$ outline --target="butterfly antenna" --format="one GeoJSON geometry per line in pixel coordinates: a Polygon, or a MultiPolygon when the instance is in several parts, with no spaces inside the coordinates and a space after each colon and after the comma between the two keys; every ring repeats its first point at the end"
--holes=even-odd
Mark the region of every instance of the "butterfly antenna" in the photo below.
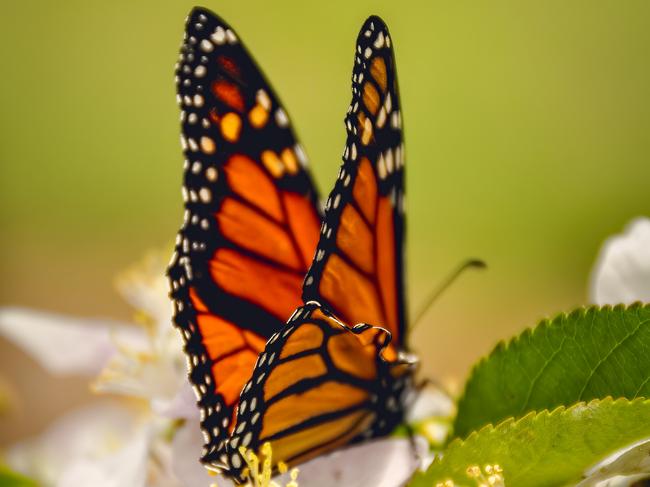
{"type": "Polygon", "coordinates": [[[410,327],[412,331],[415,326],[419,323],[433,303],[449,288],[464,271],[471,268],[478,269],[484,269],[488,266],[485,262],[479,259],[468,259],[457,268],[427,297],[423,304],[415,315],[414,319],[410,327]]]}

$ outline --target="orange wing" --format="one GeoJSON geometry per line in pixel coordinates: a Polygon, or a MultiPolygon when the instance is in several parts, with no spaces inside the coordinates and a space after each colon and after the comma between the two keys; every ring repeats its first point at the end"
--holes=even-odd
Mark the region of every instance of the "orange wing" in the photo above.
{"type": "Polygon", "coordinates": [[[403,192],[403,147],[395,66],[388,29],[378,17],[370,17],[359,34],[353,80],[353,99],[346,121],[348,136],[343,165],[333,192],[329,195],[317,250],[303,287],[304,306],[296,311],[284,329],[271,337],[256,364],[255,369],[241,396],[236,425],[227,447],[230,474],[240,481],[244,462],[239,451],[241,447],[258,451],[265,442],[271,442],[274,460],[294,465],[341,446],[375,436],[387,435],[401,420],[413,386],[413,377],[417,361],[404,351],[405,312],[404,308],[402,255],[404,243],[403,192]]]}
{"type": "Polygon", "coordinates": [[[232,29],[214,14],[197,7],[189,16],[176,74],[182,125],[181,140],[186,160],[184,178],[185,220],[178,236],[174,255],[168,271],[175,311],[174,321],[183,334],[191,370],[190,377],[198,396],[206,442],[203,462],[217,464],[229,435],[240,394],[268,337],[280,329],[300,301],[301,284],[317,243],[320,218],[317,195],[305,165],[305,156],[290,127],[287,113],[232,29]]]}
{"type": "Polygon", "coordinates": [[[404,294],[404,248],[405,224],[403,215],[404,201],[404,156],[399,98],[394,58],[389,33],[383,21],[376,17],[370,17],[358,36],[352,80],[353,97],[345,122],[348,135],[342,166],[334,189],[327,200],[325,217],[315,258],[305,280],[302,299],[306,302],[313,300],[323,304],[346,323],[368,323],[388,329],[393,335],[394,343],[403,349],[405,345],[406,318],[404,294]]]}
{"type": "Polygon", "coordinates": [[[398,358],[388,347],[391,335],[384,329],[361,324],[350,328],[323,309],[316,303],[310,303],[296,310],[284,329],[271,337],[257,362],[254,373],[242,392],[235,429],[228,443],[227,453],[230,466],[229,475],[242,482],[242,469],[245,464],[239,451],[241,446],[257,452],[266,441],[271,443],[274,462],[283,462],[294,465],[339,447],[375,436],[387,435],[402,420],[403,406],[410,390],[414,364],[398,358]]]}

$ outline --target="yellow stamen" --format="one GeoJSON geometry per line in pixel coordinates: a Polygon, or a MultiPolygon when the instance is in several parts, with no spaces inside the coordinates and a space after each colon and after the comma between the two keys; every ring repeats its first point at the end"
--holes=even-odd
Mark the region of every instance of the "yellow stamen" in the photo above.
{"type": "MultiPolygon", "coordinates": [[[[242,477],[248,481],[245,485],[249,487],[282,487],[271,479],[274,473],[272,455],[272,448],[269,442],[265,442],[261,447],[258,454],[251,450],[248,450],[244,447],[239,447],[239,452],[243,458],[246,465],[242,472],[242,477]]],[[[298,475],[298,469],[293,468],[290,472],[290,480],[284,487],[298,487],[297,477],[298,475]]],[[[280,473],[286,473],[288,469],[287,465],[283,462],[278,462],[277,469],[280,473]]]]}

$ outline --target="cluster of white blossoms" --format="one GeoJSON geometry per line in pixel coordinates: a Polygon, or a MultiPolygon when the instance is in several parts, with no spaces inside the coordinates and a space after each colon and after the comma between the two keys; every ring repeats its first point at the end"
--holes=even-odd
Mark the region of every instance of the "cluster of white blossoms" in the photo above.
{"type": "MultiPolygon", "coordinates": [[[[70,487],[89,485],[96,487],[206,487],[216,484],[220,487],[232,485],[228,480],[212,476],[199,462],[203,441],[199,426],[199,412],[194,394],[189,384],[180,335],[173,326],[165,272],[167,254],[151,252],[138,264],[119,275],[116,281],[118,291],[136,311],[134,323],[126,323],[103,319],[79,318],[17,308],[0,308],[0,334],[27,352],[45,369],[55,376],[87,376],[91,387],[97,394],[97,401],[56,420],[42,435],[18,443],[7,451],[4,460],[11,468],[36,480],[43,486],[70,487]]],[[[342,482],[347,486],[380,486],[391,487],[403,484],[421,464],[420,455],[427,455],[426,441],[418,441],[419,451],[414,450],[408,439],[388,438],[357,446],[316,459],[300,467],[300,484],[310,486],[329,486],[342,482]]],[[[419,416],[428,415],[449,416],[451,400],[439,393],[423,396],[418,404],[419,416]]],[[[292,482],[288,471],[279,481],[281,485],[292,482]]]]}
{"type": "MultiPolygon", "coordinates": [[[[96,487],[207,487],[216,483],[221,487],[231,485],[228,480],[211,476],[198,462],[203,442],[198,423],[199,413],[193,392],[189,386],[181,339],[171,323],[171,309],[167,296],[166,263],[163,253],[150,253],[142,262],[117,277],[117,289],[137,312],[135,323],[123,323],[109,320],[83,319],[15,308],[0,309],[0,334],[30,354],[44,369],[57,376],[85,376],[98,394],[95,402],[60,418],[39,436],[16,444],[6,452],[4,460],[11,468],[36,480],[43,486],[70,487],[89,485],[96,487]]],[[[352,447],[318,458],[300,466],[299,485],[312,487],[337,485],[393,487],[403,485],[417,468],[425,466],[430,459],[427,442],[416,436],[415,446],[407,438],[388,438],[352,447]]],[[[630,303],[637,300],[650,302],[650,219],[640,218],[632,222],[624,234],[610,238],[603,246],[592,275],[590,300],[596,304],[630,303]]],[[[432,417],[445,418],[451,414],[454,404],[443,393],[421,395],[409,417],[410,422],[432,417]]],[[[428,425],[443,429],[428,439],[439,441],[445,436],[444,422],[434,421],[428,425]]],[[[602,478],[609,462],[603,462],[590,473],[602,478]]],[[[288,471],[277,483],[291,485],[294,479],[288,471]]],[[[620,461],[620,453],[609,461],[620,461]]]]}
{"type": "Polygon", "coordinates": [[[209,485],[211,478],[197,462],[202,444],[194,395],[186,380],[186,368],[180,336],[172,326],[163,253],[151,252],[140,263],[119,275],[116,280],[117,289],[127,302],[137,310],[134,323],[89,318],[85,319],[15,308],[0,309],[0,333],[28,352],[41,366],[55,376],[87,376],[91,388],[98,393],[95,401],[58,419],[41,436],[21,442],[8,450],[5,460],[10,467],[34,479],[44,486],[70,486],[91,485],[100,487],[135,486],[177,487],[187,485],[209,485]]]}

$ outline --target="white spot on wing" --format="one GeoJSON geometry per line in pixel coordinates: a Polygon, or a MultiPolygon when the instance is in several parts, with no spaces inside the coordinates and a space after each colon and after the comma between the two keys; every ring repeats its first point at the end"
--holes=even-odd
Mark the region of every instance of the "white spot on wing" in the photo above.
{"type": "Polygon", "coordinates": [[[229,29],[227,29],[225,35],[226,33],[226,38],[229,44],[233,44],[237,42],[237,38],[233,31],[229,29]]]}
{"type": "Polygon", "coordinates": [[[379,48],[383,47],[385,41],[383,32],[380,31],[377,36],[374,43],[375,48],[379,48]]]}
{"type": "Polygon", "coordinates": [[[385,179],[387,174],[385,161],[384,159],[384,155],[380,153],[377,163],[377,169],[380,179],[385,179]]]}
{"type": "Polygon", "coordinates": [[[259,104],[268,112],[271,108],[271,101],[268,95],[264,90],[261,89],[257,91],[256,95],[256,99],[259,104]]]}
{"type": "Polygon", "coordinates": [[[285,111],[281,108],[278,108],[275,113],[275,116],[276,122],[279,126],[284,128],[285,127],[289,124],[289,121],[285,111]]]}
{"type": "Polygon", "coordinates": [[[217,44],[220,45],[224,43],[226,38],[226,33],[222,26],[218,26],[215,30],[215,32],[211,35],[211,39],[217,44]]]}
{"type": "Polygon", "coordinates": [[[199,190],[199,196],[200,200],[204,203],[209,203],[211,200],[212,196],[211,192],[208,188],[204,187],[199,190]]]}
{"type": "Polygon", "coordinates": [[[206,179],[211,182],[213,182],[217,180],[218,174],[217,169],[213,167],[208,167],[206,170],[206,179]]]}
{"type": "Polygon", "coordinates": [[[351,144],[350,152],[351,160],[356,160],[357,156],[357,151],[356,144],[354,143],[351,144]]]}
{"type": "Polygon", "coordinates": [[[201,41],[200,45],[200,49],[205,52],[209,52],[213,51],[214,47],[212,43],[209,39],[205,39],[201,41]]]}
{"type": "Polygon", "coordinates": [[[306,166],[308,161],[305,153],[301,145],[299,144],[295,144],[294,148],[294,152],[295,152],[298,159],[303,166],[306,166]]]}
{"type": "Polygon", "coordinates": [[[334,200],[333,205],[334,209],[338,208],[338,207],[340,203],[341,198],[341,194],[339,193],[337,193],[334,200]]]}

